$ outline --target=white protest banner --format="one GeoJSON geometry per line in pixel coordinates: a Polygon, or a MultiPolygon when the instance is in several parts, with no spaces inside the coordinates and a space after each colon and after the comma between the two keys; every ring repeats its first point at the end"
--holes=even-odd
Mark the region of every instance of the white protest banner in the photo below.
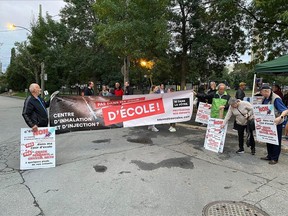
{"type": "Polygon", "coordinates": [[[55,153],[55,127],[40,127],[37,132],[33,132],[31,128],[21,128],[21,139],[20,162],[20,169],[23,170],[31,169],[46,168],[55,167],[56,156],[55,153]]]}
{"type": "MultiPolygon", "coordinates": [[[[175,123],[179,122],[188,121],[191,119],[193,111],[193,92],[188,90],[189,91],[180,91],[162,94],[153,94],[145,95],[145,100],[139,100],[132,103],[122,104],[122,106],[111,106],[106,108],[105,111],[103,108],[103,115],[105,120],[109,124],[119,122],[123,122],[123,127],[130,127],[147,125],[175,123]],[[116,119],[113,121],[114,117],[116,119]]],[[[143,97],[143,95],[124,95],[122,100],[134,100],[139,97],[143,97]]]]}
{"type": "Polygon", "coordinates": [[[275,116],[274,113],[274,106],[270,104],[266,104],[268,105],[253,105],[253,111],[255,120],[256,139],[261,142],[265,142],[271,144],[279,145],[278,141],[277,130],[276,126],[274,123],[275,116]]]}
{"type": "Polygon", "coordinates": [[[222,153],[223,152],[226,135],[227,129],[227,123],[223,129],[221,129],[221,125],[222,125],[224,121],[223,119],[209,118],[207,128],[205,137],[204,148],[211,151],[216,152],[222,153]]]}
{"type": "Polygon", "coordinates": [[[56,127],[56,133],[62,133],[71,131],[90,130],[96,130],[110,128],[129,127],[159,124],[165,124],[189,121],[191,119],[193,111],[193,91],[189,90],[190,91],[180,91],[162,94],[130,95],[124,95],[121,97],[83,96],[55,96],[50,103],[49,117],[50,121],[50,125],[56,127]]]}
{"type": "Polygon", "coordinates": [[[208,119],[210,118],[211,108],[211,104],[207,104],[207,103],[200,102],[198,108],[195,120],[195,122],[203,123],[204,124],[208,124],[208,119]]]}

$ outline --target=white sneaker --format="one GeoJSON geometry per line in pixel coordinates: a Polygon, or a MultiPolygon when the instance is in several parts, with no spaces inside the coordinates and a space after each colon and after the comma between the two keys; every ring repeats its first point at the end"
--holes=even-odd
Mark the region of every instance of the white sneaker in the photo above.
{"type": "Polygon", "coordinates": [[[171,125],[168,130],[170,131],[173,127],[171,125]]]}
{"type": "Polygon", "coordinates": [[[170,130],[170,132],[176,132],[176,128],[172,127],[170,130]]]}
{"type": "Polygon", "coordinates": [[[151,130],[154,132],[158,132],[159,130],[154,126],[152,126],[151,130]]]}

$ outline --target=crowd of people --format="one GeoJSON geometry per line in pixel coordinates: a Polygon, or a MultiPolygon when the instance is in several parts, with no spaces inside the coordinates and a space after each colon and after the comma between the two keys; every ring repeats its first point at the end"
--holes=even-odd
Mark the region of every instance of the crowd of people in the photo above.
{"type": "MultiPolygon", "coordinates": [[[[251,154],[254,155],[256,151],[255,148],[255,142],[253,132],[254,128],[253,127],[253,108],[250,102],[244,101],[245,93],[246,83],[242,82],[239,84],[239,88],[236,92],[235,97],[231,97],[226,91],[227,87],[224,83],[220,83],[216,88],[216,82],[210,82],[209,90],[205,92],[205,89],[199,89],[199,91],[194,93],[199,101],[211,104],[211,116],[209,117],[224,119],[223,128],[231,117],[235,116],[234,128],[238,133],[239,149],[235,152],[238,154],[244,153],[244,135],[246,130],[248,137],[246,143],[251,150],[251,154]]],[[[279,163],[278,162],[281,150],[282,132],[283,125],[288,114],[287,105],[284,100],[286,94],[283,95],[279,86],[275,85],[271,88],[267,85],[263,85],[257,94],[262,96],[262,104],[273,104],[275,111],[275,122],[277,129],[279,145],[267,143],[267,156],[260,158],[263,160],[267,160],[271,165],[279,163]]],[[[41,89],[37,83],[32,83],[29,88],[31,95],[25,99],[22,115],[27,124],[33,131],[37,131],[39,127],[48,127],[48,118],[47,107],[49,107],[49,101],[44,101],[40,96],[41,89]]],[[[123,89],[120,83],[116,81],[114,88],[110,88],[107,85],[103,85],[99,95],[102,96],[112,96],[133,95],[133,89],[128,82],[125,82],[123,89]]],[[[164,83],[158,86],[154,85],[151,86],[150,94],[163,94],[176,91],[174,88],[165,89],[164,83]]],[[[95,95],[94,87],[94,83],[90,80],[87,86],[84,90],[82,96],[91,96],[95,95]]],[[[157,133],[160,130],[154,125],[150,125],[147,129],[157,133]]],[[[170,132],[176,132],[176,124],[171,122],[169,129],[170,132]]],[[[286,126],[285,135],[288,136],[288,123],[286,126]]]]}
{"type": "MultiPolygon", "coordinates": [[[[118,82],[115,83],[114,88],[111,88],[107,85],[102,85],[102,88],[100,92],[99,91],[99,96],[116,96],[129,95],[133,95],[133,89],[128,81],[127,80],[124,84],[124,88],[122,88],[121,84],[118,82]]],[[[85,87],[81,94],[83,96],[96,96],[96,94],[94,88],[94,83],[93,81],[89,81],[87,87],[85,87]]]]}
{"type": "MultiPolygon", "coordinates": [[[[210,88],[206,94],[203,90],[194,93],[199,100],[205,102],[212,104],[211,109],[211,116],[209,117],[224,119],[224,124],[220,127],[224,128],[230,118],[234,115],[235,120],[233,129],[238,132],[238,137],[239,149],[235,152],[238,154],[244,153],[244,135],[246,130],[247,136],[247,142],[246,140],[247,147],[251,147],[251,154],[255,156],[255,142],[253,132],[255,128],[253,112],[253,108],[250,102],[244,101],[246,84],[247,83],[241,82],[237,91],[233,99],[226,91],[226,86],[223,82],[219,84],[212,94],[210,93],[215,83],[211,81],[210,88]]],[[[256,94],[263,97],[262,100],[262,104],[273,104],[275,112],[275,122],[277,129],[278,141],[279,145],[267,143],[267,156],[260,158],[263,160],[267,160],[272,165],[277,164],[278,162],[281,150],[282,132],[285,117],[288,115],[287,106],[283,101],[284,97],[278,84],[274,84],[272,88],[268,85],[263,85],[256,94]]],[[[287,123],[285,130],[285,134],[287,137],[288,125],[287,123]]]]}

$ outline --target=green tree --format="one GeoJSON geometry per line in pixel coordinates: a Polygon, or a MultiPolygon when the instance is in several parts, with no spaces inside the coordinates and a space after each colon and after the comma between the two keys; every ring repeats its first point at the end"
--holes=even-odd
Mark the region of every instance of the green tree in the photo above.
{"type": "Polygon", "coordinates": [[[271,60],[275,58],[284,54],[287,54],[288,46],[287,42],[288,38],[288,5],[286,0],[253,0],[249,6],[243,6],[242,8],[245,13],[249,19],[247,19],[248,23],[247,29],[248,29],[248,38],[251,44],[251,48],[253,55],[257,55],[256,56],[255,62],[260,62],[266,60],[271,60]]]}
{"type": "Polygon", "coordinates": [[[37,77],[38,70],[37,65],[31,55],[28,51],[27,46],[27,42],[22,42],[24,43],[15,43],[16,48],[12,48],[11,51],[11,57],[10,64],[7,69],[6,73],[6,77],[8,85],[8,87],[14,90],[23,90],[28,87],[29,83],[34,82],[37,80],[38,75],[37,77]]]}
{"type": "Polygon", "coordinates": [[[174,59],[180,61],[175,63],[181,72],[181,86],[182,90],[186,84],[186,79],[190,80],[198,76],[201,80],[207,80],[211,74],[215,73],[221,76],[224,66],[227,60],[238,60],[238,53],[244,53],[246,47],[244,30],[240,29],[243,23],[240,13],[242,9],[232,1],[226,0],[209,1],[191,0],[173,0],[171,6],[171,11],[170,30],[172,33],[170,51],[173,56],[178,56],[174,59]]]}
{"type": "Polygon", "coordinates": [[[66,67],[68,76],[68,80],[70,84],[85,82],[85,83],[90,80],[107,84],[111,84],[117,81],[121,78],[118,74],[120,74],[120,62],[118,58],[107,49],[98,43],[98,33],[95,31],[94,26],[98,25],[99,21],[93,8],[94,0],[64,0],[67,4],[60,13],[62,23],[67,27],[69,34],[69,43],[64,47],[65,57],[65,61],[69,63],[66,67]]]}
{"type": "Polygon", "coordinates": [[[155,0],[151,1],[141,0],[97,0],[94,6],[96,12],[101,22],[96,27],[99,43],[102,44],[114,53],[124,59],[122,71],[124,76],[124,82],[129,80],[129,73],[130,59],[144,58],[156,62],[165,50],[168,44],[167,21],[166,13],[169,0],[155,0]]]}

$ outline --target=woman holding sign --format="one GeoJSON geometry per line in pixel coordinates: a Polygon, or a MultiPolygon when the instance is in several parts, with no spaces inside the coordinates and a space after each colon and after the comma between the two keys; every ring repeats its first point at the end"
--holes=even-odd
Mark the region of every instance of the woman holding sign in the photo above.
{"type": "MultiPolygon", "coordinates": [[[[222,126],[220,127],[224,128],[225,125],[231,117],[233,115],[235,116],[236,120],[236,125],[235,125],[238,132],[239,150],[236,151],[237,154],[244,153],[244,133],[247,127],[248,120],[252,120],[253,118],[253,108],[251,104],[249,102],[238,100],[235,98],[230,98],[228,102],[230,106],[227,113],[222,126]]],[[[249,144],[251,147],[251,154],[255,156],[255,142],[254,138],[253,133],[251,133],[249,139],[249,144]]]]}

